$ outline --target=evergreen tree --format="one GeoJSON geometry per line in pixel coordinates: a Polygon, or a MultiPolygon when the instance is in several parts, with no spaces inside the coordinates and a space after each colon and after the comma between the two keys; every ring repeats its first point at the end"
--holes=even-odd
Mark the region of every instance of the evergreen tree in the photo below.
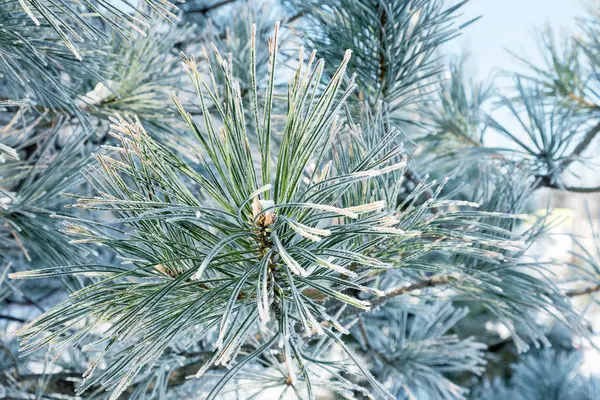
{"type": "Polygon", "coordinates": [[[585,314],[576,307],[573,298],[594,299],[600,288],[600,258],[574,237],[578,251],[570,265],[536,259],[530,250],[558,223],[549,215],[534,215],[531,206],[541,188],[589,193],[600,189],[572,183],[576,164],[594,167],[587,156],[600,130],[597,98],[600,12],[593,7],[580,22],[581,34],[559,44],[551,30],[540,36],[547,65],[528,65],[530,74],[514,75],[514,89],[498,91],[491,82],[475,82],[465,77],[465,60],[445,58],[442,47],[479,18],[462,14],[466,1],[447,3],[442,0],[192,1],[176,5],[163,0],[127,1],[5,0],[0,6],[0,221],[1,311],[0,397],[12,399],[353,398],[428,399],[600,399],[599,379],[579,374],[582,354],[575,347],[592,340],[585,314]],[[515,132],[487,111],[492,101],[508,111],[523,131],[515,132]],[[505,136],[509,146],[491,146],[486,135],[490,130],[505,136]],[[564,266],[574,270],[567,280],[556,274],[564,266]]]}

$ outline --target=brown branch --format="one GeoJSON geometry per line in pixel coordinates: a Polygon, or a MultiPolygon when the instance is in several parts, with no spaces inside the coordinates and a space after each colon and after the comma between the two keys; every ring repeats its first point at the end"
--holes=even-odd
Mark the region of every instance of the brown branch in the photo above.
{"type": "MultiPolygon", "coordinates": [[[[600,122],[599,122],[586,133],[581,141],[575,148],[565,161],[560,164],[561,170],[564,171],[575,161],[579,158],[584,151],[588,148],[600,131],[600,122]]],[[[549,176],[540,176],[540,180],[537,187],[544,187],[562,190],[575,193],[591,193],[600,192],[600,186],[594,187],[581,187],[557,185],[556,183],[550,181],[549,176]]]]}
{"type": "Polygon", "coordinates": [[[358,318],[358,324],[360,331],[362,337],[365,343],[365,346],[367,350],[374,351],[369,342],[365,327],[364,328],[364,323],[359,313],[358,318]]]}
{"type": "Polygon", "coordinates": [[[414,283],[408,286],[404,286],[389,290],[386,294],[382,296],[377,298],[371,302],[373,308],[377,307],[384,304],[392,298],[398,296],[414,291],[426,288],[438,286],[446,284],[450,282],[454,278],[448,275],[438,275],[422,281],[414,283]]]}
{"type": "Polygon", "coordinates": [[[562,188],[566,191],[567,191],[575,193],[591,193],[600,192],[600,186],[592,187],[580,187],[566,186],[562,188]]]}
{"type": "Polygon", "coordinates": [[[22,323],[26,323],[29,322],[25,319],[17,317],[10,315],[0,314],[0,319],[1,319],[9,321],[22,323]]]}
{"type": "Polygon", "coordinates": [[[562,168],[565,169],[581,155],[587,148],[591,143],[596,136],[600,131],[600,122],[599,122],[587,132],[582,140],[576,147],[566,161],[561,164],[562,168]]]}
{"type": "Polygon", "coordinates": [[[578,296],[591,294],[600,291],[600,284],[599,284],[585,288],[576,290],[572,290],[565,293],[566,297],[574,297],[578,296]]]}
{"type": "Polygon", "coordinates": [[[184,10],[185,13],[188,14],[198,13],[199,14],[205,15],[210,12],[221,7],[236,1],[237,0],[221,0],[219,2],[199,8],[195,9],[184,10]]]}
{"type": "Polygon", "coordinates": [[[596,110],[600,109],[600,106],[594,103],[587,100],[581,96],[576,95],[573,91],[567,94],[567,95],[570,99],[576,102],[579,106],[592,110],[596,110]]]}
{"type": "Polygon", "coordinates": [[[549,177],[542,177],[537,187],[545,187],[547,188],[561,190],[574,193],[593,193],[600,192],[600,186],[590,187],[565,186],[550,182],[549,177]]]}
{"type": "Polygon", "coordinates": [[[294,22],[302,17],[307,14],[307,12],[306,10],[302,10],[297,13],[296,14],[289,17],[286,22],[288,24],[290,24],[294,22]]]}

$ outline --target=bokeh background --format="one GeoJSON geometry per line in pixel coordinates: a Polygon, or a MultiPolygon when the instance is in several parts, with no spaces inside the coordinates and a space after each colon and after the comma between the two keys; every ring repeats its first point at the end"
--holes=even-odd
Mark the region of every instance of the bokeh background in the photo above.
{"type": "MultiPolygon", "coordinates": [[[[505,71],[526,73],[529,69],[514,56],[522,56],[535,65],[543,65],[544,61],[538,38],[543,30],[550,28],[559,36],[576,35],[578,30],[577,21],[585,15],[587,4],[596,7],[600,5],[599,1],[557,0],[474,0],[465,5],[464,12],[467,16],[481,16],[480,20],[468,27],[459,38],[446,44],[446,52],[458,57],[466,56],[465,69],[475,81],[486,81],[493,78],[496,86],[502,89],[511,85],[512,79],[505,71]]],[[[542,213],[550,209],[558,222],[552,230],[552,235],[548,237],[533,250],[539,258],[576,263],[580,261],[571,253],[578,250],[572,235],[593,254],[597,245],[592,234],[599,230],[600,194],[594,193],[584,194],[548,189],[538,191],[530,207],[542,213]]],[[[565,176],[565,183],[575,185],[583,182],[585,186],[600,186],[600,175],[597,168],[600,162],[600,144],[596,140],[585,153],[588,159],[588,165],[579,164],[573,168],[575,176],[565,176]]],[[[587,314],[595,332],[600,331],[600,307],[588,298],[577,298],[580,308],[587,308],[587,314]]],[[[585,361],[582,367],[584,373],[600,374],[600,354],[588,344],[585,352],[585,361]]],[[[518,129],[514,119],[490,105],[488,111],[509,128],[518,129]]],[[[508,145],[505,138],[491,134],[486,137],[491,146],[508,145]]],[[[600,344],[600,337],[596,337],[596,344],[600,344]]]]}

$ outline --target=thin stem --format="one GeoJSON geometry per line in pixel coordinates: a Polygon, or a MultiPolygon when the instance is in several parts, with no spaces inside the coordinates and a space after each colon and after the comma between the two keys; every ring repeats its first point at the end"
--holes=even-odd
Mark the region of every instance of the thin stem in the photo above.
{"type": "Polygon", "coordinates": [[[576,147],[566,161],[561,164],[564,170],[583,153],[591,143],[596,136],[600,131],[600,122],[599,122],[587,132],[582,140],[576,147]]]}
{"type": "Polygon", "coordinates": [[[574,297],[578,296],[591,294],[600,291],[600,284],[596,285],[581,289],[569,291],[565,293],[567,297],[574,297]]]}
{"type": "Polygon", "coordinates": [[[192,14],[196,13],[204,15],[221,7],[236,1],[237,0],[223,0],[216,3],[195,9],[186,10],[185,13],[190,14],[192,14]]]}
{"type": "Polygon", "coordinates": [[[580,106],[591,110],[596,110],[600,109],[600,106],[592,102],[588,101],[584,98],[575,94],[575,93],[571,92],[567,94],[569,98],[574,101],[580,106]]]}
{"type": "Polygon", "coordinates": [[[564,190],[576,193],[591,193],[600,192],[600,186],[592,187],[577,187],[567,186],[563,188],[565,189],[564,190]]]}
{"type": "Polygon", "coordinates": [[[369,350],[373,351],[373,349],[370,344],[362,318],[359,313],[358,318],[358,324],[363,341],[364,339],[366,349],[369,350]]]}
{"type": "Polygon", "coordinates": [[[22,323],[24,323],[28,322],[27,320],[22,318],[16,317],[9,315],[0,314],[0,319],[4,319],[4,320],[22,323]]]}
{"type": "Polygon", "coordinates": [[[538,186],[540,187],[544,187],[552,189],[556,189],[574,193],[593,193],[600,192],[600,186],[590,187],[563,186],[555,183],[551,183],[547,177],[543,177],[538,186]]]}
{"type": "Polygon", "coordinates": [[[408,285],[389,290],[385,295],[375,299],[371,304],[373,308],[377,307],[384,304],[392,298],[398,296],[414,291],[430,287],[433,287],[447,284],[453,279],[451,276],[443,275],[435,276],[428,279],[408,285]]]}
{"type": "MultiPolygon", "coordinates": [[[[404,176],[413,183],[413,184],[418,185],[421,183],[422,179],[418,174],[418,173],[414,171],[409,167],[407,166],[405,169],[404,176]]],[[[428,200],[434,199],[433,198],[433,192],[430,188],[426,189],[423,193],[428,200]]],[[[433,214],[437,214],[439,211],[437,207],[431,207],[430,209],[433,214]]]]}
{"type": "Polygon", "coordinates": [[[294,15],[288,18],[286,22],[289,24],[299,19],[305,15],[306,15],[306,11],[305,10],[301,10],[303,11],[300,11],[294,15]]]}

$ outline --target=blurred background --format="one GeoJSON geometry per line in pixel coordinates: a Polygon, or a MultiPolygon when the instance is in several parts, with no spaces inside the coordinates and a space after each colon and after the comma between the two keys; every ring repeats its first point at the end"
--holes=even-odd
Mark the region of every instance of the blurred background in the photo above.
{"type": "MultiPolygon", "coordinates": [[[[579,21],[586,16],[586,7],[599,7],[599,1],[557,0],[475,0],[465,4],[464,13],[470,16],[481,15],[481,19],[467,28],[459,38],[446,44],[446,51],[457,56],[466,55],[465,71],[467,75],[478,81],[485,81],[493,77],[496,85],[502,90],[510,87],[514,81],[505,71],[525,73],[531,70],[514,55],[526,58],[532,65],[544,65],[544,48],[540,46],[540,34],[550,27],[556,34],[562,37],[577,35],[579,21]]],[[[546,260],[557,260],[576,264],[581,261],[572,254],[581,251],[570,235],[575,235],[591,255],[596,251],[598,244],[593,234],[598,231],[598,217],[600,201],[600,193],[575,193],[552,189],[543,189],[536,192],[531,208],[536,208],[541,215],[549,208],[560,221],[552,230],[553,235],[544,239],[532,251],[546,260]]],[[[565,177],[566,184],[576,185],[580,181],[591,187],[600,186],[600,174],[597,168],[600,164],[600,140],[595,140],[586,151],[590,164],[586,165],[578,164],[572,168],[574,175],[565,177]]],[[[586,309],[595,332],[600,332],[600,307],[588,298],[577,298],[580,308],[586,309]]],[[[585,359],[582,369],[589,373],[600,374],[600,354],[593,347],[584,351],[585,359]]],[[[518,129],[518,123],[504,110],[496,110],[491,104],[486,109],[511,130],[518,129]]],[[[511,145],[502,135],[488,134],[486,145],[494,146],[511,145]]],[[[564,274],[568,276],[569,272],[565,267],[564,274]]],[[[600,345],[600,337],[595,340],[600,345]]]]}

